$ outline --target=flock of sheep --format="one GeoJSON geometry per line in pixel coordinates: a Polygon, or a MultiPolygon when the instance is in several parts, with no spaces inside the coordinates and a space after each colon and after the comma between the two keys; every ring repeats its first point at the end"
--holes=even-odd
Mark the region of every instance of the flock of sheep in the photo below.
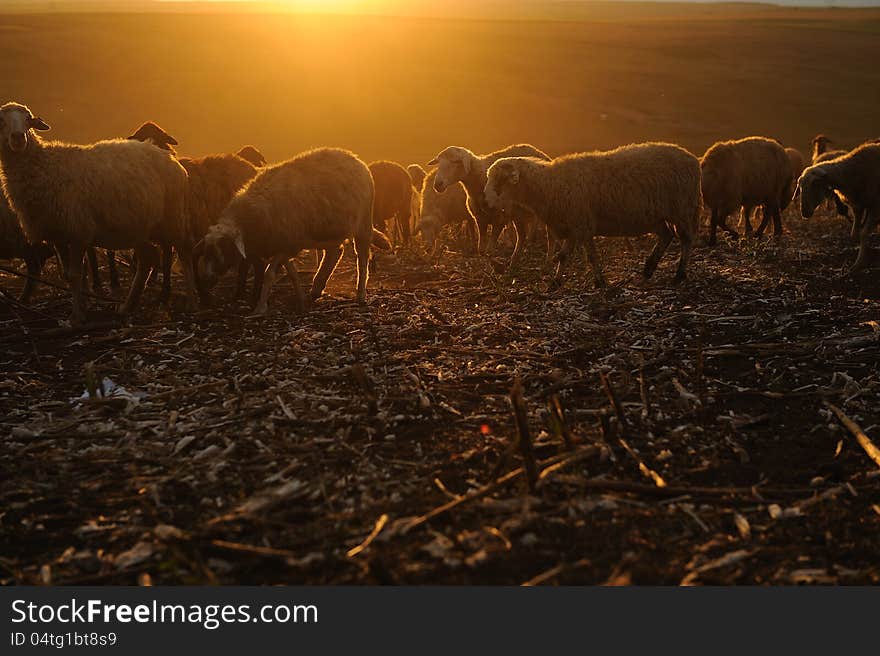
{"type": "Polygon", "coordinates": [[[754,137],[716,143],[699,159],[676,144],[648,143],[552,158],[531,145],[519,144],[480,157],[464,147],[446,147],[429,163],[431,170],[382,161],[367,166],[353,152],[321,147],[272,166],[251,145],[237,152],[194,159],[176,156],[177,141],[153,122],[144,123],[132,136],[82,146],[44,139],[37,134],[50,128],[24,105],[9,102],[0,108],[0,178],[5,198],[0,197],[0,258],[23,258],[29,272],[21,300],[28,302],[45,259],[56,252],[73,296],[72,322],[85,320],[84,261],[89,260],[93,287],[100,288],[96,248],[107,249],[112,285],[117,280],[113,250],[132,250],[135,273],[122,313],[134,311],[149,277],[163,273],[162,299],[169,299],[173,248],[182,268],[189,309],[210,302],[210,292],[220,277],[233,268],[238,271],[237,293],[242,293],[252,269],[254,314],[265,315],[270,291],[283,266],[294,286],[300,312],[320,296],[350,240],[357,256],[357,300],[365,302],[371,246],[392,251],[391,230],[396,242],[408,245],[416,234],[436,254],[442,229],[465,225],[477,253],[492,252],[503,229],[510,229],[514,244],[511,264],[516,262],[527,236],[546,226],[548,255],[557,263],[553,284],[559,284],[566,261],[576,249],[585,252],[597,287],[605,284],[593,237],[658,236],[642,272],[649,278],[675,236],[682,248],[675,281],[684,279],[704,207],[711,212],[709,246],[715,245],[717,227],[737,236],[726,220],[741,210],[748,236],[754,209],[763,208],[759,236],[772,219],[775,234],[782,234],[781,213],[799,193],[802,215],[808,217],[826,200],[834,202],[839,213],[853,217],[852,235],[862,242],[853,270],[864,266],[869,238],[880,215],[880,144],[868,141],[850,152],[829,150],[830,141],[821,134],[813,140],[812,164],[805,169],[803,155],[770,138],[754,137]],[[316,249],[320,261],[308,295],[302,291],[293,258],[304,249],[316,249]]]}

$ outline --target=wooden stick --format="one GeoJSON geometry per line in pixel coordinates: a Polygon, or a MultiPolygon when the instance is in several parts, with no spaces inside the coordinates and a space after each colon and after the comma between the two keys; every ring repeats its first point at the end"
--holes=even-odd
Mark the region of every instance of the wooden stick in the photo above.
{"type": "Polygon", "coordinates": [[[298,555],[291,551],[278,549],[267,547],[250,545],[222,540],[212,540],[211,544],[216,547],[231,551],[266,557],[287,558],[294,558],[298,555]]]}
{"type": "Polygon", "coordinates": [[[832,411],[856,439],[870,459],[880,468],[880,450],[871,440],[863,430],[838,407],[826,401],[824,405],[832,411]]]}
{"type": "Polygon", "coordinates": [[[561,437],[565,445],[567,451],[573,451],[574,445],[571,434],[565,420],[565,415],[559,399],[556,394],[552,394],[549,400],[548,405],[550,411],[550,415],[555,429],[559,437],[561,437]]]}
{"type": "Polygon", "coordinates": [[[533,450],[532,441],[528,425],[528,417],[524,399],[521,380],[517,377],[511,389],[509,397],[515,420],[518,434],[517,444],[522,455],[530,493],[533,492],[538,477],[538,473],[533,450]]]}
{"type": "Polygon", "coordinates": [[[389,518],[387,514],[382,514],[377,521],[372,531],[361,544],[351,549],[347,552],[347,556],[351,558],[364,551],[380,533],[386,524],[389,518]]]}
{"type": "MultiPolygon", "coordinates": [[[[452,500],[433,509],[424,515],[408,520],[404,520],[399,532],[404,533],[425,523],[438,516],[465,504],[487,496],[507,483],[525,474],[525,469],[521,467],[510,472],[477,490],[471,493],[452,500]]],[[[541,466],[547,468],[562,464],[566,465],[599,453],[601,448],[591,445],[578,450],[571,454],[566,454],[552,457],[540,462],[541,466]]],[[[543,470],[538,477],[541,478],[544,474],[543,470]]]]}
{"type": "Polygon", "coordinates": [[[614,390],[611,385],[609,380],[605,372],[600,372],[600,379],[607,395],[613,407],[619,421],[622,427],[626,426],[626,420],[623,409],[614,390]]]}

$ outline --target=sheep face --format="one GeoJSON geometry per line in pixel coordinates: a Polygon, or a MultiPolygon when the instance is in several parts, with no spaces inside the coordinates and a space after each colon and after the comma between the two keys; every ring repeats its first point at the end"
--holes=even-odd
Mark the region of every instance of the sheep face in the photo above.
{"type": "Polygon", "coordinates": [[[239,235],[235,237],[227,233],[215,225],[210,230],[204,239],[195,249],[194,253],[197,259],[197,274],[200,281],[206,289],[212,289],[220,278],[231,268],[236,265],[245,257],[243,244],[239,235]]]}
{"type": "Polygon", "coordinates": [[[35,117],[27,107],[14,103],[8,103],[0,108],[0,136],[4,145],[14,152],[23,152],[27,147],[30,130],[49,130],[50,128],[42,119],[35,117]]]}
{"type": "Polygon", "coordinates": [[[801,215],[805,218],[810,218],[813,214],[818,206],[832,193],[828,186],[826,179],[827,174],[824,170],[817,168],[811,168],[804,172],[798,182],[797,188],[800,192],[801,215]]]}
{"type": "Polygon", "coordinates": [[[484,190],[484,196],[487,204],[490,208],[504,211],[508,211],[516,194],[520,176],[519,170],[515,162],[499,160],[488,170],[487,181],[484,190]]]}
{"type": "Polygon", "coordinates": [[[449,187],[464,180],[472,171],[474,155],[465,148],[457,147],[448,147],[428,164],[437,166],[437,173],[434,180],[434,190],[439,193],[443,193],[449,187]]]}

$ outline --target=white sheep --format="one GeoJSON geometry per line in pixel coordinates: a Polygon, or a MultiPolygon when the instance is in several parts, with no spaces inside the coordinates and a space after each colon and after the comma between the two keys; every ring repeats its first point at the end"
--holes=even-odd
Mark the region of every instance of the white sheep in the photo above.
{"type": "Polygon", "coordinates": [[[567,155],[548,162],[534,158],[501,158],[490,167],[484,195],[490,207],[507,211],[512,207],[525,206],[547,225],[558,239],[566,240],[559,253],[554,285],[561,284],[562,269],[569,254],[576,247],[584,248],[592,268],[595,284],[600,287],[606,284],[593,240],[594,236],[636,236],[648,233],[655,233],[659,238],[644,266],[644,278],[650,278],[675,234],[681,243],[681,255],[675,277],[676,282],[684,279],[701,212],[700,169],[698,159],[676,144],[646,143],[626,146],[610,151],[599,151],[567,155]]]}
{"type": "Polygon", "coordinates": [[[264,168],[234,197],[198,248],[200,278],[210,281],[216,272],[228,267],[231,259],[253,257],[269,259],[259,300],[254,311],[255,316],[266,315],[268,295],[280,267],[285,266],[295,287],[298,309],[304,310],[308,303],[299,284],[296,268],[290,260],[304,249],[315,248],[323,251],[323,258],[312,282],[310,301],[319,298],[329,278],[343,255],[345,242],[353,237],[357,260],[357,301],[365,302],[371,241],[390,250],[392,245],[383,234],[373,228],[373,179],[367,166],[351,152],[342,149],[320,148],[299,155],[287,161],[264,168]]]}
{"type": "Polygon", "coordinates": [[[110,140],[85,146],[43,140],[34,132],[48,130],[49,126],[22,104],[8,103],[0,107],[0,160],[4,192],[19,217],[27,238],[33,243],[45,241],[59,246],[64,257],[73,299],[72,322],[82,322],[85,312],[82,293],[82,267],[84,254],[89,245],[110,249],[134,249],[138,260],[137,270],[127,299],[121,308],[121,313],[129,313],[136,307],[150,268],[157,260],[153,242],[171,241],[178,247],[186,276],[190,307],[195,304],[196,294],[186,229],[187,173],[171,154],[152,145],[134,140],[110,140]]]}
{"type": "Polygon", "coordinates": [[[503,228],[507,225],[512,225],[514,232],[514,248],[510,262],[511,266],[516,263],[527,231],[528,222],[532,218],[527,210],[521,207],[513,208],[505,214],[487,204],[484,194],[489,167],[499,159],[507,157],[533,157],[549,161],[549,156],[533,146],[526,144],[516,144],[486,155],[478,156],[466,148],[455,146],[446,147],[428,165],[437,165],[437,173],[434,179],[433,187],[438,193],[442,193],[452,185],[461,182],[467,193],[467,204],[476,224],[478,236],[477,241],[477,249],[479,253],[492,252],[503,228]],[[488,226],[492,227],[491,242],[486,241],[488,226]]]}

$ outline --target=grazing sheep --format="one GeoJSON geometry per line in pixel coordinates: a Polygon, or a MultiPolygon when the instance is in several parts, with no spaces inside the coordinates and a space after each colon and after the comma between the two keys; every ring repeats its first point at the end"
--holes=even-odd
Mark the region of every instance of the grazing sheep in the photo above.
{"type": "Polygon", "coordinates": [[[466,148],[452,146],[445,149],[432,160],[428,165],[437,165],[438,169],[433,185],[437,192],[442,193],[457,182],[461,182],[467,193],[467,204],[476,224],[478,233],[477,246],[478,253],[491,252],[496,244],[501,231],[508,224],[513,224],[515,244],[510,262],[511,266],[517,261],[526,232],[528,213],[521,208],[513,208],[509,213],[503,213],[487,204],[484,194],[488,169],[498,159],[508,157],[535,157],[549,162],[549,156],[533,146],[526,144],[517,144],[483,156],[478,156],[466,148]],[[488,226],[492,226],[491,243],[487,243],[486,237],[488,226]]]}
{"type": "Polygon", "coordinates": [[[849,273],[861,270],[865,265],[868,249],[868,241],[880,216],[880,144],[865,144],[846,154],[833,160],[812,165],[805,170],[798,181],[798,187],[801,197],[801,214],[806,218],[810,218],[818,205],[832,193],[840,194],[846,202],[854,208],[855,223],[859,222],[860,238],[860,249],[856,260],[849,273]]]}
{"type": "Polygon", "coordinates": [[[263,167],[267,165],[267,160],[260,151],[251,145],[246,145],[239,150],[236,155],[247,161],[257,168],[263,167]]]}
{"type": "Polygon", "coordinates": [[[394,219],[396,223],[402,242],[407,245],[411,240],[411,234],[412,198],[413,194],[412,181],[408,172],[401,165],[391,161],[382,160],[370,163],[369,168],[373,178],[375,193],[373,216],[374,227],[383,233],[387,233],[387,221],[394,219]]]}
{"type": "Polygon", "coordinates": [[[295,264],[289,261],[303,249],[316,248],[324,251],[322,262],[312,281],[310,300],[319,298],[329,278],[344,253],[344,241],[353,238],[357,259],[357,301],[365,302],[371,241],[390,250],[391,245],[383,234],[374,228],[372,218],[374,192],[372,176],[366,165],[351,152],[332,148],[321,148],[303,153],[287,161],[264,168],[235,196],[201,244],[200,275],[209,279],[231,259],[253,256],[270,259],[254,315],[266,315],[269,292],[281,265],[285,266],[295,287],[299,310],[305,309],[306,301],[299,283],[295,264]]]}
{"type": "MultiPolygon", "coordinates": [[[[132,140],[110,140],[84,146],[44,140],[35,133],[50,127],[23,105],[8,103],[0,107],[0,159],[4,192],[18,216],[27,237],[33,243],[46,241],[66,248],[66,266],[73,299],[72,321],[78,322],[84,319],[81,270],[85,251],[90,245],[111,249],[134,248],[138,261],[137,271],[127,299],[121,309],[123,313],[131,312],[137,304],[150,266],[155,262],[156,254],[152,242],[173,240],[181,251],[183,262],[189,261],[189,245],[185,234],[186,172],[171,154],[148,144],[132,140]]],[[[190,305],[195,303],[195,287],[192,266],[184,266],[190,305]]]]}
{"type": "Polygon", "coordinates": [[[711,209],[711,230],[709,246],[716,244],[716,231],[719,226],[733,236],[738,238],[738,233],[726,224],[727,217],[742,207],[748,236],[752,232],[749,218],[753,209],[760,205],[764,207],[764,218],[756,233],[761,235],[770,219],[774,221],[774,234],[782,235],[781,213],[790,202],[792,172],[791,163],[782,145],[775,140],[762,137],[749,137],[743,139],[716,143],[706,151],[701,161],[703,199],[707,207],[711,209]]]}
{"type": "Polygon", "coordinates": [[[423,167],[418,164],[411,164],[406,167],[406,169],[411,179],[413,188],[418,191],[422,189],[424,181],[427,176],[427,172],[423,167]]]}
{"type": "Polygon", "coordinates": [[[24,287],[18,301],[25,304],[29,302],[34,290],[44,262],[52,253],[51,248],[42,244],[32,244],[28,242],[22,230],[18,217],[6,200],[0,192],[0,259],[13,259],[20,258],[24,260],[27,271],[24,287]]]}
{"type": "Polygon", "coordinates": [[[435,255],[439,247],[439,236],[444,226],[457,226],[465,223],[469,231],[475,252],[477,245],[473,219],[467,207],[467,193],[461,183],[457,183],[445,189],[443,193],[438,193],[434,186],[434,181],[437,174],[437,169],[432,169],[423,182],[421,197],[421,201],[415,233],[420,234],[426,246],[435,255]]]}
{"type": "Polygon", "coordinates": [[[490,167],[484,195],[489,206],[507,211],[518,205],[528,208],[565,244],[560,250],[554,283],[560,285],[563,266],[574,247],[584,248],[592,268],[595,284],[600,287],[606,284],[593,240],[595,236],[636,236],[651,232],[658,236],[658,241],[646,261],[643,272],[646,279],[653,274],[663,254],[676,234],[681,242],[681,255],[675,277],[676,282],[684,279],[693,241],[696,236],[701,209],[699,161],[690,153],[677,145],[661,143],[646,143],[625,146],[606,152],[597,151],[563,156],[548,162],[535,158],[501,158],[490,167]]]}
{"type": "MultiPolygon", "coordinates": [[[[237,155],[229,154],[221,154],[195,158],[178,158],[188,174],[188,209],[191,232],[195,240],[199,240],[208,234],[209,228],[217,222],[222,212],[240,189],[257,174],[258,169],[249,162],[237,155]]],[[[255,302],[261,286],[264,264],[261,260],[251,259],[242,263],[245,277],[249,267],[253,267],[254,275],[253,302],[255,302]]],[[[170,257],[166,257],[164,263],[163,295],[167,296],[170,291],[170,257]]],[[[203,303],[207,303],[209,287],[197,276],[196,280],[203,303]]],[[[236,295],[243,293],[244,281],[240,281],[240,287],[236,287],[236,295]]]]}

